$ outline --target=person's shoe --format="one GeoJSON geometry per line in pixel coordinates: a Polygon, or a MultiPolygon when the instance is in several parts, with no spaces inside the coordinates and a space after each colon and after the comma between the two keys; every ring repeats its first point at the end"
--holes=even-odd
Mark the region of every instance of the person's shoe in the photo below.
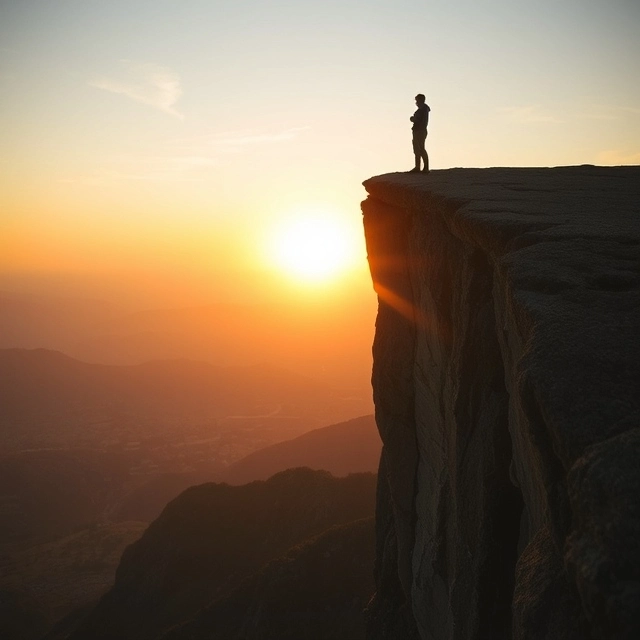
{"type": "Polygon", "coordinates": [[[427,174],[429,173],[429,169],[424,169],[423,168],[422,173],[427,174]]]}
{"type": "Polygon", "coordinates": [[[415,167],[407,172],[412,173],[416,173],[420,172],[420,169],[416,167],[415,167]]]}

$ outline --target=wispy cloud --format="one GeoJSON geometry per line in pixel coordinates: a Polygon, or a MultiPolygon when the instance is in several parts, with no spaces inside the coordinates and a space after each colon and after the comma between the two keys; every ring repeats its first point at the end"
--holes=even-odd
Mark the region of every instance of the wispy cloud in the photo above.
{"type": "Polygon", "coordinates": [[[527,105],[529,106],[511,107],[503,107],[498,110],[503,113],[512,120],[518,122],[527,124],[534,123],[562,123],[563,120],[550,113],[546,112],[538,105],[527,105]]]}
{"type": "Polygon", "coordinates": [[[145,104],[160,110],[168,114],[182,119],[183,115],[174,107],[182,94],[180,80],[177,74],[169,68],[150,63],[135,63],[128,60],[121,60],[121,70],[120,77],[97,77],[89,82],[90,86],[114,93],[123,95],[137,102],[145,104]]]}
{"type": "Polygon", "coordinates": [[[265,145],[286,142],[292,140],[311,127],[299,126],[276,131],[233,131],[218,133],[206,133],[196,136],[170,139],[164,142],[161,152],[157,155],[139,155],[113,156],[104,160],[105,164],[100,170],[87,174],[62,178],[60,182],[96,186],[125,181],[158,181],[189,182],[209,179],[207,172],[213,167],[221,165],[226,157],[233,153],[239,153],[256,145],[265,145]]]}

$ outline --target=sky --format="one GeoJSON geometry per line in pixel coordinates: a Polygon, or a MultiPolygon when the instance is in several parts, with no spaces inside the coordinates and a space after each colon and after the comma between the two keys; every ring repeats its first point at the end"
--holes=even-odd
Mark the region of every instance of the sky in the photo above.
{"type": "Polygon", "coordinates": [[[640,164],[640,3],[636,0],[430,0],[269,0],[3,0],[0,9],[0,288],[131,295],[147,305],[170,299],[174,305],[275,295],[328,295],[334,286],[370,293],[358,204],[365,195],[360,182],[373,175],[412,168],[410,122],[416,92],[424,93],[432,110],[427,145],[432,169],[455,167],[640,164]],[[331,220],[352,248],[338,279],[311,282],[274,257],[274,234],[310,214],[331,220]]]}

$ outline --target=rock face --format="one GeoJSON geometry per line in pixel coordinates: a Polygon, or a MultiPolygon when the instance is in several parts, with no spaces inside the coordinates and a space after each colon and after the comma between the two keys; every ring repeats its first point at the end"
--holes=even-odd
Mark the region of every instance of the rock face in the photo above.
{"type": "Polygon", "coordinates": [[[373,382],[376,419],[383,443],[378,485],[376,595],[369,608],[368,638],[375,639],[623,639],[640,637],[640,167],[601,168],[588,166],[547,169],[455,169],[422,175],[388,174],[364,182],[369,195],[362,207],[370,267],[379,302],[374,348],[373,382]]]}

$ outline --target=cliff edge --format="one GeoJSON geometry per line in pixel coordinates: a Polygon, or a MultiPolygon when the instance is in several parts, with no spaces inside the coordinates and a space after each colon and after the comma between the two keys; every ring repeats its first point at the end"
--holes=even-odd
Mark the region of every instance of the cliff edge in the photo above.
{"type": "Polygon", "coordinates": [[[640,636],[640,167],[579,167],[544,169],[454,169],[422,175],[388,174],[364,182],[369,197],[362,204],[370,269],[379,301],[372,377],[377,424],[384,444],[378,480],[376,594],[369,608],[369,639],[624,639],[640,636]]]}

